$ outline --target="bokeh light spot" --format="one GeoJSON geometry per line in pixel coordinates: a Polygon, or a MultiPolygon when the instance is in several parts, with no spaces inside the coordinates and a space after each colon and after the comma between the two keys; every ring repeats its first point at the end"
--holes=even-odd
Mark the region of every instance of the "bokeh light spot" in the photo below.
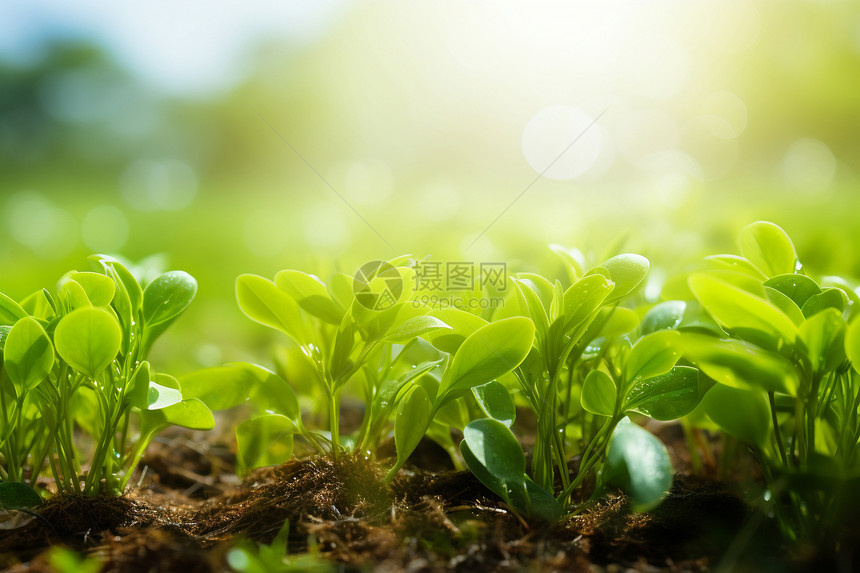
{"type": "Polygon", "coordinates": [[[120,192],[127,203],[135,209],[146,212],[163,210],[176,211],[184,209],[192,203],[197,192],[198,182],[194,171],[187,163],[177,160],[142,160],[131,163],[123,173],[120,183],[120,192]]]}
{"type": "Polygon", "coordinates": [[[831,183],[835,177],[837,165],[836,159],[828,146],[821,141],[809,138],[803,138],[794,142],[787,151],[782,162],[782,172],[786,183],[793,187],[806,192],[819,192],[825,190],[831,183]]]}
{"type": "Polygon", "coordinates": [[[129,224],[123,212],[118,208],[108,205],[100,205],[87,212],[83,219],[82,226],[82,237],[85,244],[92,252],[109,253],[118,252],[126,243],[129,233],[129,224]]]}
{"type": "Polygon", "coordinates": [[[73,218],[68,212],[54,204],[51,200],[39,193],[32,191],[21,191],[11,196],[7,202],[5,212],[7,227],[13,239],[32,250],[41,257],[51,259],[59,259],[71,251],[77,243],[78,237],[73,218]]]}
{"type": "Polygon", "coordinates": [[[604,144],[604,136],[601,129],[594,129],[594,119],[579,109],[567,106],[553,106],[540,111],[531,118],[524,130],[522,138],[522,150],[527,161],[532,168],[547,178],[557,180],[570,180],[582,175],[595,165],[601,153],[601,148],[604,144]]]}

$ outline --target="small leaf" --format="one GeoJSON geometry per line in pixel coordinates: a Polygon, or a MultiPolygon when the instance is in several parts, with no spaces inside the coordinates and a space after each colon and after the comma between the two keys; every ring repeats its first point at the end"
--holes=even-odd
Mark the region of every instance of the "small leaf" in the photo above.
{"type": "Polygon", "coordinates": [[[283,270],[275,275],[275,284],[295,300],[306,312],[331,324],[339,325],[343,319],[344,309],[331,299],[325,285],[318,277],[295,270],[283,270]]]}
{"type": "Polygon", "coordinates": [[[615,383],[609,375],[602,371],[598,370],[592,370],[586,377],[583,382],[580,398],[580,403],[585,410],[593,414],[603,416],[612,416],[615,409],[617,390],[615,383]]]}
{"type": "Polygon", "coordinates": [[[687,302],[675,300],[660,303],[656,305],[647,312],[640,324],[640,331],[643,336],[660,330],[673,330],[679,327],[683,319],[687,304],[687,302]]]}
{"type": "Polygon", "coordinates": [[[272,282],[260,276],[245,274],[238,277],[236,281],[236,296],[240,308],[246,316],[263,325],[282,331],[292,338],[300,346],[306,344],[308,340],[303,318],[297,303],[288,295],[272,282]]]}
{"type": "Polygon", "coordinates": [[[444,352],[454,354],[466,338],[480,328],[489,323],[485,320],[474,314],[455,308],[443,308],[430,311],[430,316],[435,316],[451,328],[449,329],[437,330],[429,333],[427,338],[435,347],[444,352]]]}
{"type": "Polygon", "coordinates": [[[764,290],[768,300],[772,304],[789,317],[796,326],[801,325],[804,321],[804,316],[800,309],[794,301],[782,292],[765,285],[764,290]]]}
{"type": "Polygon", "coordinates": [[[108,306],[113,299],[116,290],[116,286],[113,280],[109,277],[99,273],[87,272],[73,272],[68,275],[69,279],[73,280],[81,286],[85,292],[88,299],[94,306],[108,306]]]}
{"type": "Polygon", "coordinates": [[[414,385],[408,391],[405,396],[400,402],[395,420],[394,438],[397,455],[397,467],[402,466],[417,446],[430,424],[431,418],[431,404],[425,389],[419,385],[414,385]]]}
{"type": "Polygon", "coordinates": [[[10,481],[0,483],[0,509],[9,510],[27,509],[39,506],[43,500],[35,490],[23,483],[10,481]]]}
{"type": "Polygon", "coordinates": [[[196,295],[197,289],[197,282],[192,276],[183,271],[171,271],[161,275],[147,285],[143,292],[143,299],[142,308],[144,325],[151,326],[168,322],[174,319],[188,307],[196,295]]]}
{"type": "Polygon", "coordinates": [[[683,350],[678,346],[681,336],[679,332],[671,330],[662,330],[643,337],[634,345],[627,357],[624,367],[624,379],[626,385],[643,378],[649,378],[667,373],[673,368],[681,356],[683,350]]]}
{"type": "Polygon", "coordinates": [[[508,389],[502,384],[496,381],[492,381],[488,383],[471,388],[480,408],[481,408],[486,415],[501,422],[507,426],[511,427],[516,417],[516,410],[514,402],[508,389]]]}
{"type": "Polygon", "coordinates": [[[417,337],[437,330],[444,329],[451,330],[453,329],[437,317],[426,315],[409,318],[391,330],[383,337],[382,341],[404,344],[417,337]]]}
{"type": "Polygon", "coordinates": [[[443,375],[439,392],[440,398],[457,391],[465,391],[472,387],[489,382],[515,369],[525,358],[531,349],[535,331],[531,321],[523,317],[512,317],[485,325],[466,338],[443,375]]]}
{"type": "Polygon", "coordinates": [[[500,421],[488,418],[484,418],[470,422],[464,430],[464,440],[476,460],[495,478],[504,482],[511,482],[524,481],[524,476],[526,464],[522,448],[514,435],[508,427],[500,421]]]}
{"type": "Polygon", "coordinates": [[[61,319],[57,325],[54,334],[54,341],[57,352],[63,360],[80,372],[94,379],[115,359],[120,348],[122,335],[120,327],[113,315],[102,308],[90,307],[75,310],[61,319]]]}
{"type": "Polygon", "coordinates": [[[613,283],[600,274],[593,274],[584,277],[572,285],[564,294],[564,331],[568,332],[579,326],[598,310],[613,289],[613,283]]]}
{"type": "Polygon", "coordinates": [[[301,411],[297,396],[291,385],[282,377],[261,366],[250,363],[232,363],[232,367],[244,369],[256,379],[256,385],[252,388],[250,393],[251,401],[261,407],[286,416],[295,421],[300,419],[301,411]]]}
{"type": "Polygon", "coordinates": [[[799,337],[804,343],[813,371],[820,373],[835,371],[845,359],[845,348],[844,341],[846,326],[841,314],[836,308],[825,309],[806,320],[799,328],[799,337]]]}
{"type": "Polygon", "coordinates": [[[657,420],[665,421],[678,419],[689,413],[698,405],[702,393],[700,387],[698,370],[687,366],[676,366],[667,373],[639,381],[632,386],[625,399],[625,410],[635,410],[657,420]]]}
{"type": "Polygon", "coordinates": [[[681,340],[684,356],[696,365],[701,371],[721,384],[741,389],[770,391],[788,394],[793,396],[797,396],[798,379],[791,363],[780,355],[742,341],[732,340],[722,340],[706,335],[684,333],[681,340]]]}
{"type": "Polygon", "coordinates": [[[725,432],[747,443],[764,447],[767,443],[771,424],[771,417],[770,408],[765,393],[759,390],[746,390],[717,384],[710,389],[702,399],[701,405],[705,414],[725,432]]]}
{"type": "Polygon", "coordinates": [[[28,316],[28,314],[13,300],[4,294],[0,292],[0,325],[9,326],[13,325],[19,320],[28,316]]]}
{"type": "Polygon", "coordinates": [[[199,370],[181,377],[179,381],[183,398],[199,398],[210,410],[225,410],[243,403],[247,400],[252,388],[256,382],[256,378],[248,369],[231,366],[223,366],[199,370]]]}
{"type": "Polygon", "coordinates": [[[821,289],[815,281],[808,277],[792,273],[790,274],[779,275],[764,281],[764,286],[778,290],[789,298],[796,304],[798,308],[802,308],[808,299],[812,296],[820,293],[821,289]]]}
{"type": "Polygon", "coordinates": [[[192,399],[185,399],[178,403],[162,409],[150,411],[161,413],[165,423],[179,426],[194,430],[209,430],[215,427],[215,421],[211,411],[198,399],[190,398],[192,399]]]}
{"type": "Polygon", "coordinates": [[[622,254],[611,258],[604,262],[601,266],[609,271],[610,277],[612,281],[615,285],[607,302],[613,302],[621,299],[636,289],[644,280],[647,275],[650,264],[647,258],[641,256],[636,254],[622,254]]]}
{"type": "Polygon", "coordinates": [[[783,229],[772,223],[764,221],[758,221],[747,226],[741,232],[739,241],[742,254],[747,259],[767,277],[793,273],[795,269],[797,257],[795,249],[789,237],[783,229]]]}
{"type": "Polygon", "coordinates": [[[634,511],[647,511],[657,506],[667,494],[672,483],[673,471],[667,449],[657,438],[625,417],[618,424],[612,434],[608,447],[605,471],[608,483],[615,485],[627,493],[630,497],[634,511]]]}
{"type": "Polygon", "coordinates": [[[794,343],[797,328],[792,320],[772,304],[735,286],[705,274],[691,275],[688,281],[689,285],[696,297],[716,320],[723,326],[731,330],[746,329],[756,330],[776,340],[783,340],[789,343],[794,343]]]}
{"type": "Polygon", "coordinates": [[[150,380],[148,391],[147,410],[159,410],[177,404],[182,401],[183,395],[179,390],[158,384],[150,380]]]}
{"type": "Polygon", "coordinates": [[[5,342],[4,350],[3,365],[19,396],[29,391],[47,377],[54,363],[54,349],[50,339],[41,325],[34,318],[28,317],[20,320],[12,327],[5,342]]]}
{"type": "Polygon", "coordinates": [[[277,414],[266,414],[245,421],[238,426],[236,432],[238,457],[243,470],[247,471],[260,467],[284,463],[291,457],[293,450],[293,434],[297,432],[295,424],[287,417],[277,414]]]}
{"type": "Polygon", "coordinates": [[[848,302],[848,297],[842,289],[838,288],[825,288],[821,293],[811,296],[803,305],[801,309],[804,316],[808,318],[826,309],[831,308],[838,310],[840,313],[844,311],[848,302]]]}

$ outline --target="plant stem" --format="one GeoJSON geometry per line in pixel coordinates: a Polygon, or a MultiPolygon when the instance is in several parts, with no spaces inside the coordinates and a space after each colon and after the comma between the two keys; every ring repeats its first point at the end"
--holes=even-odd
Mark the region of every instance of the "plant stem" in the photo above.
{"type": "Polygon", "coordinates": [[[788,467],[789,465],[781,435],[776,410],[774,392],[768,392],[768,396],[771,410],[773,428],[778,450],[784,466],[788,467]]]}

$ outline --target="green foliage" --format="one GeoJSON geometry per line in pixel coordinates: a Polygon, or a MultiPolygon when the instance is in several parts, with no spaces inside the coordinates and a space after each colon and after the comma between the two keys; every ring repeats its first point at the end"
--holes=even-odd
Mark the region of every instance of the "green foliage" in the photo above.
{"type": "Polygon", "coordinates": [[[285,521],[281,528],[271,543],[256,545],[249,541],[241,540],[227,554],[227,562],[231,569],[240,573],[278,573],[301,572],[316,572],[323,573],[337,570],[334,566],[321,558],[316,544],[311,542],[309,553],[295,556],[288,555],[287,550],[289,534],[289,521],[285,521]]]}
{"type": "Polygon", "coordinates": [[[179,383],[169,376],[152,372],[145,356],[155,339],[188,307],[196,292],[196,281],[183,271],[172,271],[159,276],[143,288],[121,262],[98,254],[92,258],[96,272],[69,272],[58,281],[56,297],[43,288],[17,304],[4,295],[0,299],[2,308],[3,360],[0,364],[0,395],[3,411],[0,429],[0,448],[5,462],[0,471],[4,487],[21,481],[28,466],[30,486],[49,467],[59,491],[92,495],[102,492],[122,492],[148,443],[163,429],[174,424],[196,429],[209,429],[215,425],[211,411],[200,401],[183,393],[179,383]],[[76,425],[89,435],[83,440],[75,430],[76,425]],[[81,467],[86,460],[90,469],[82,476],[81,467]],[[83,452],[89,452],[90,458],[82,461],[83,452]]]}
{"type": "Polygon", "coordinates": [[[605,469],[601,477],[607,483],[617,486],[629,494],[634,511],[646,511],[656,506],[666,495],[672,483],[673,471],[666,447],[654,436],[625,417],[616,425],[609,442],[605,469]]]}

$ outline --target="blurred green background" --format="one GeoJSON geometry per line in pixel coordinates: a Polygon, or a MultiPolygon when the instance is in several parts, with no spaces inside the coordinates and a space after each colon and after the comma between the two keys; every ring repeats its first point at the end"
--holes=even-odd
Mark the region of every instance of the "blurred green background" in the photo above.
{"type": "Polygon", "coordinates": [[[0,6],[0,289],[17,300],[43,286],[51,287],[66,270],[86,267],[89,252],[108,252],[136,261],[161,253],[164,267],[188,270],[200,283],[199,300],[155,350],[182,369],[265,355],[269,334],[240,315],[233,298],[233,280],[243,271],[268,276],[287,266],[326,276],[333,269],[351,273],[363,262],[408,253],[449,261],[504,261],[514,270],[553,270],[549,242],[579,247],[595,261],[620,249],[646,254],[665,276],[711,252],[735,252],[734,236],[748,222],[764,218],[782,225],[796,241],[803,262],[816,272],[860,277],[860,4],[852,1],[620,0],[577,2],[452,1],[216,2],[199,5],[162,0],[138,4],[85,1],[54,5],[46,0],[11,1],[0,6]]]}

